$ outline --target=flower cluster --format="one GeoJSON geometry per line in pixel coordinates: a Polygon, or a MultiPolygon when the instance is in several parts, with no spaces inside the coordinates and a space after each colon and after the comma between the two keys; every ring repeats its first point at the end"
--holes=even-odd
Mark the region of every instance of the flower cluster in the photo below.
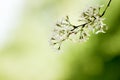
{"type": "Polygon", "coordinates": [[[78,25],[73,25],[70,21],[69,17],[67,16],[61,21],[58,23],[56,25],[53,31],[53,34],[50,40],[50,44],[55,48],[58,50],[60,50],[62,42],[68,39],[73,40],[75,39],[70,37],[73,36],[77,36],[77,42],[85,41],[89,39],[90,33],[92,32],[96,34],[101,33],[99,32],[104,33],[106,32],[103,30],[107,29],[106,25],[103,22],[104,18],[101,18],[104,16],[100,14],[100,11],[101,7],[99,6],[95,7],[91,7],[85,11],[83,12],[82,13],[78,21],[81,23],[78,25]]]}

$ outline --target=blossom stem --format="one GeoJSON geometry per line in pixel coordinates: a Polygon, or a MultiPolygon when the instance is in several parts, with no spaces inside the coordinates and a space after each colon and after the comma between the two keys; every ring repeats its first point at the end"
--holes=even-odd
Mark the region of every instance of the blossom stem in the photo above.
{"type": "Polygon", "coordinates": [[[100,17],[104,16],[104,15],[106,12],[108,8],[109,7],[112,0],[109,0],[109,1],[106,8],[105,9],[100,17]]]}

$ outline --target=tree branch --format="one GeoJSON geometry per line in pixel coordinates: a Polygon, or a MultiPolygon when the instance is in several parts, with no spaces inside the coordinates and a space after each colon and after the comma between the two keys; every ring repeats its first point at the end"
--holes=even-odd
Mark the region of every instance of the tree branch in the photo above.
{"type": "Polygon", "coordinates": [[[112,0],[109,0],[109,4],[108,2],[107,6],[103,12],[101,16],[101,17],[104,16],[104,15],[106,12],[111,3],[112,0]]]}

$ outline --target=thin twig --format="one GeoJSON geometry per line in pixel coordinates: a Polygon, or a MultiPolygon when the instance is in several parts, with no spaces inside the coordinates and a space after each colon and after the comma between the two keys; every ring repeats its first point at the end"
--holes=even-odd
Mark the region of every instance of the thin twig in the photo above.
{"type": "Polygon", "coordinates": [[[104,16],[104,15],[106,12],[108,8],[109,7],[112,0],[109,0],[109,2],[107,6],[100,17],[104,16]]]}

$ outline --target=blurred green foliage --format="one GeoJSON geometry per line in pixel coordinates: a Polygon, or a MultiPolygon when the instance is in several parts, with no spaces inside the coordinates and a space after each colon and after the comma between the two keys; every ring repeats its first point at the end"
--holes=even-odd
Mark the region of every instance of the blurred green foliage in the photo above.
{"type": "MultiPolygon", "coordinates": [[[[0,80],[120,80],[120,26],[120,1],[118,0],[112,0],[112,2],[104,17],[106,18],[105,22],[108,26],[108,31],[104,34],[92,35],[88,41],[84,43],[73,43],[69,41],[64,43],[63,42],[62,48],[63,46],[64,53],[60,54],[57,54],[53,51],[51,49],[48,42],[49,36],[50,36],[50,32],[53,27],[51,27],[59,17],[68,13],[68,15],[72,15],[72,19],[74,20],[74,16],[77,17],[77,15],[72,13],[78,13],[76,12],[87,5],[90,1],[93,4],[90,0],[87,4],[87,1],[83,0],[70,0],[72,1],[66,0],[28,0],[27,3],[26,7],[24,11],[23,18],[15,32],[14,37],[11,41],[7,46],[0,50],[0,80]]],[[[101,4],[107,3],[108,0],[104,1],[105,0],[102,0],[101,4]]]]}

